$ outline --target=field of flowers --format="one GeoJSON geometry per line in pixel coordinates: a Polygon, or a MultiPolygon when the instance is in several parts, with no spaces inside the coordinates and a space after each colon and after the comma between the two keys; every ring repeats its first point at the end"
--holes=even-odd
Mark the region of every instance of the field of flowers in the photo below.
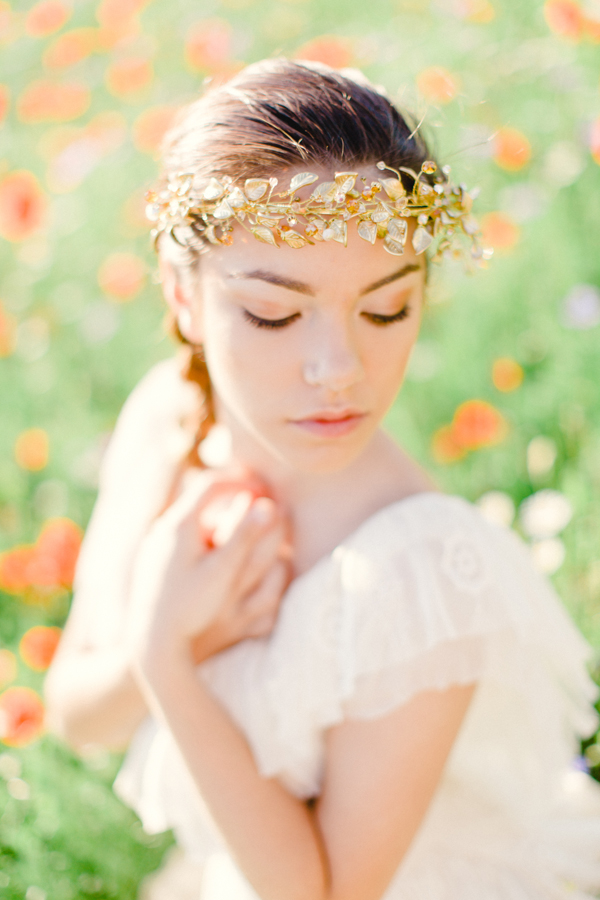
{"type": "MultiPolygon", "coordinates": [[[[0,874],[0,896],[14,900],[70,900],[88,897],[134,900],[142,877],[157,867],[172,837],[148,837],[110,790],[120,759],[95,749],[79,759],[44,730],[42,682],[64,624],[78,549],[94,501],[99,461],[123,400],[148,367],[173,351],[162,329],[163,311],[144,213],[144,194],[154,179],[158,143],[176,108],[199,94],[205,79],[224,79],[244,64],[267,56],[284,55],[361,68],[417,117],[441,161],[451,164],[455,179],[482,188],[477,205],[485,243],[495,249],[493,260],[473,277],[452,262],[432,270],[426,319],[401,396],[389,417],[389,429],[433,472],[443,487],[480,503],[486,515],[515,528],[529,543],[537,565],[553,579],[571,615],[600,654],[600,204],[600,2],[594,0],[381,0],[200,0],[43,0],[37,3],[0,1],[0,874]]],[[[600,739],[583,746],[581,763],[600,776],[600,739]]]]}

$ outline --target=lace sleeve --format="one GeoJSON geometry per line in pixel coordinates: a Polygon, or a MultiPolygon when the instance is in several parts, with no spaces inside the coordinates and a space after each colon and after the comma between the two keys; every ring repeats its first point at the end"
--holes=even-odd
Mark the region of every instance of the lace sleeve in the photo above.
{"type": "Polygon", "coordinates": [[[593,652],[571,620],[549,582],[535,571],[525,546],[513,532],[487,524],[474,507],[459,498],[431,496],[431,502],[422,499],[412,510],[409,503],[391,507],[369,527],[338,549],[340,597],[337,645],[343,710],[347,717],[367,718],[381,715],[420,691],[476,681],[485,676],[520,692],[525,658],[535,659],[535,671],[561,688],[561,709],[573,728],[585,734],[596,720],[590,705],[599,694],[585,667],[593,652]]]}

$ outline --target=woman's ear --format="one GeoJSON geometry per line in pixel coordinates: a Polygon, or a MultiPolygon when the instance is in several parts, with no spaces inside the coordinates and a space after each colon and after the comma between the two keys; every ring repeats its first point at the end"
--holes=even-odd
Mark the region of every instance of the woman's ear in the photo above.
{"type": "Polygon", "coordinates": [[[179,274],[173,264],[163,256],[159,254],[158,262],[163,294],[168,305],[176,319],[179,330],[182,336],[192,344],[202,344],[202,337],[199,320],[199,302],[197,297],[193,296],[189,286],[184,284],[179,274]]]}

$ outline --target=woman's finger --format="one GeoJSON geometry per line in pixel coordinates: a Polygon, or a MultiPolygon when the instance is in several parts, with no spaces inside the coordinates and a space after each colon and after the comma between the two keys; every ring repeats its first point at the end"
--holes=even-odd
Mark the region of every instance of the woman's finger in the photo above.
{"type": "Polygon", "coordinates": [[[269,630],[273,627],[278,615],[281,600],[290,580],[290,572],[289,567],[286,563],[279,561],[274,564],[265,575],[259,586],[245,598],[243,611],[245,620],[244,633],[249,635],[254,634],[256,629],[262,630],[266,623],[271,623],[269,630]]]}
{"type": "Polygon", "coordinates": [[[241,570],[237,586],[241,595],[244,596],[256,589],[270,569],[282,558],[286,537],[286,529],[282,521],[275,521],[272,527],[265,530],[263,534],[259,536],[251,549],[241,570]]]}
{"type": "Polygon", "coordinates": [[[222,546],[213,551],[214,555],[223,559],[223,564],[228,567],[233,581],[238,582],[241,577],[253,550],[258,541],[269,529],[273,529],[279,517],[275,501],[265,497],[260,497],[253,502],[249,509],[236,525],[228,541],[222,546]]]}

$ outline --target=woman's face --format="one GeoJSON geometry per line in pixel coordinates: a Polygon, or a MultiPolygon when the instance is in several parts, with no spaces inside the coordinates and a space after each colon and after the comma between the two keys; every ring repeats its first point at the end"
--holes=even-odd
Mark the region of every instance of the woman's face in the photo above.
{"type": "Polygon", "coordinates": [[[216,397],[219,418],[231,428],[235,446],[252,446],[251,459],[258,451],[302,472],[324,473],[342,469],[365,450],[399,389],[419,329],[424,289],[424,259],[415,255],[409,240],[403,256],[388,255],[379,239],[373,246],[359,237],[351,221],[347,248],[332,241],[298,249],[265,245],[236,225],[233,245],[213,248],[201,258],[198,288],[191,299],[192,337],[202,342],[216,397]]]}

